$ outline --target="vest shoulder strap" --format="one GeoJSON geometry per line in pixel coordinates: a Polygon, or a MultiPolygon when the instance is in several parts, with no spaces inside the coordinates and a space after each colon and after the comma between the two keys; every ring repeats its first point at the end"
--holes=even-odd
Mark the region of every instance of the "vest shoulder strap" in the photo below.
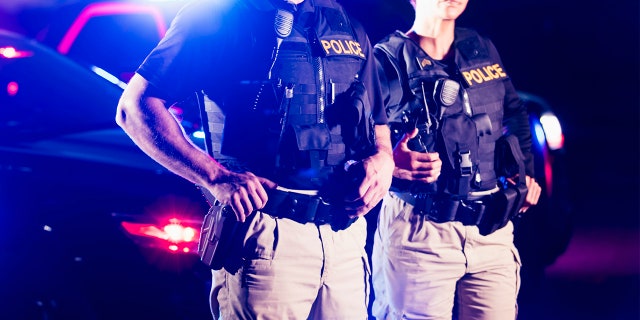
{"type": "Polygon", "coordinates": [[[409,57],[405,52],[406,48],[404,36],[402,36],[398,30],[396,32],[388,36],[383,40],[375,45],[374,52],[381,67],[389,89],[389,98],[388,105],[394,106],[400,104],[404,95],[404,88],[408,88],[408,83],[405,81],[407,73],[411,71],[405,69],[414,65],[405,61],[402,62],[397,57],[404,57],[404,61],[409,57]]]}
{"type": "Polygon", "coordinates": [[[474,60],[486,60],[490,58],[490,54],[484,38],[475,30],[466,28],[456,28],[455,33],[455,40],[454,45],[462,56],[467,60],[473,61],[474,60]]]}

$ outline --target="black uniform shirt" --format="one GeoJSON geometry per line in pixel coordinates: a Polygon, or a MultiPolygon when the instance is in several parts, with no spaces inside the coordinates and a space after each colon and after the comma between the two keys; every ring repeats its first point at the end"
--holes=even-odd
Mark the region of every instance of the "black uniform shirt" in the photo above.
{"type": "MultiPolygon", "coordinates": [[[[248,78],[253,79],[266,77],[271,63],[274,37],[273,30],[274,12],[258,11],[248,5],[246,1],[239,0],[233,1],[195,0],[184,6],[173,21],[166,35],[140,66],[137,72],[150,82],[155,95],[172,103],[185,99],[195,92],[205,92],[209,98],[217,103],[226,99],[239,91],[237,84],[248,78]],[[255,30],[263,30],[258,35],[255,30]],[[269,36],[263,36],[268,30],[269,36]]],[[[366,60],[360,73],[359,79],[365,86],[370,104],[373,124],[387,124],[387,119],[381,99],[375,63],[369,41],[363,28],[352,20],[356,37],[361,44],[366,60]]],[[[314,0],[307,0],[298,6],[297,16],[314,11],[314,0]]]]}

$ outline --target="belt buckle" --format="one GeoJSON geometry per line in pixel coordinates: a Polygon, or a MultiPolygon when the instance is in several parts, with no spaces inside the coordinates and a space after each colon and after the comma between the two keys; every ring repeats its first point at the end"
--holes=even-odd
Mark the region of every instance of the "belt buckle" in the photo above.
{"type": "Polygon", "coordinates": [[[325,202],[320,196],[289,193],[287,196],[287,201],[284,203],[285,207],[283,208],[286,213],[284,216],[301,223],[313,222],[319,224],[331,223],[332,219],[329,203],[325,202]]]}

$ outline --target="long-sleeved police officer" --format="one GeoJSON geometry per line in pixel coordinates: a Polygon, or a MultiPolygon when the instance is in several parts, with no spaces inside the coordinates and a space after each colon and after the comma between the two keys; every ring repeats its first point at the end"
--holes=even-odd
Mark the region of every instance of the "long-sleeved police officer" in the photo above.
{"type": "Polygon", "coordinates": [[[383,201],[374,242],[373,275],[375,295],[374,314],[381,319],[451,319],[456,298],[458,319],[515,319],[520,265],[518,253],[513,243],[513,225],[509,219],[537,202],[541,187],[531,178],[533,171],[530,152],[531,136],[527,114],[492,42],[471,29],[455,28],[455,21],[466,8],[467,1],[413,0],[416,17],[412,29],[406,33],[397,31],[375,45],[375,55],[379,62],[382,86],[394,144],[394,158],[396,166],[391,190],[383,201]]]}
{"type": "Polygon", "coordinates": [[[342,7],[333,0],[201,0],[188,3],[176,17],[165,37],[144,61],[124,92],[118,107],[116,120],[142,150],[169,169],[201,187],[205,194],[213,196],[213,206],[205,220],[200,255],[213,269],[211,307],[214,318],[243,319],[301,319],[314,318],[363,319],[367,318],[368,280],[368,263],[365,255],[366,223],[361,217],[379,202],[390,186],[393,167],[390,138],[370,43],[363,29],[346,15],[342,7]],[[190,143],[166,107],[197,92],[201,102],[201,110],[206,123],[207,153],[190,143]]]}

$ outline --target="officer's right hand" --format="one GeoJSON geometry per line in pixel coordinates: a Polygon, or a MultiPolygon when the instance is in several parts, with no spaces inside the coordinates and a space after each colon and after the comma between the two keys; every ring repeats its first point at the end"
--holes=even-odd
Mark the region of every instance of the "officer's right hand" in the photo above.
{"type": "Polygon", "coordinates": [[[404,134],[401,140],[394,146],[393,155],[395,163],[395,168],[393,174],[394,177],[406,180],[419,181],[427,183],[435,182],[438,178],[441,172],[442,162],[437,152],[427,153],[418,152],[410,150],[407,144],[409,140],[415,137],[419,133],[417,128],[412,132],[404,134]]]}
{"type": "Polygon", "coordinates": [[[209,188],[214,197],[223,205],[231,207],[235,213],[238,221],[244,222],[249,215],[255,210],[263,208],[267,202],[268,198],[265,188],[276,188],[277,184],[265,178],[259,177],[249,172],[243,173],[239,173],[223,170],[215,179],[209,188]]]}

